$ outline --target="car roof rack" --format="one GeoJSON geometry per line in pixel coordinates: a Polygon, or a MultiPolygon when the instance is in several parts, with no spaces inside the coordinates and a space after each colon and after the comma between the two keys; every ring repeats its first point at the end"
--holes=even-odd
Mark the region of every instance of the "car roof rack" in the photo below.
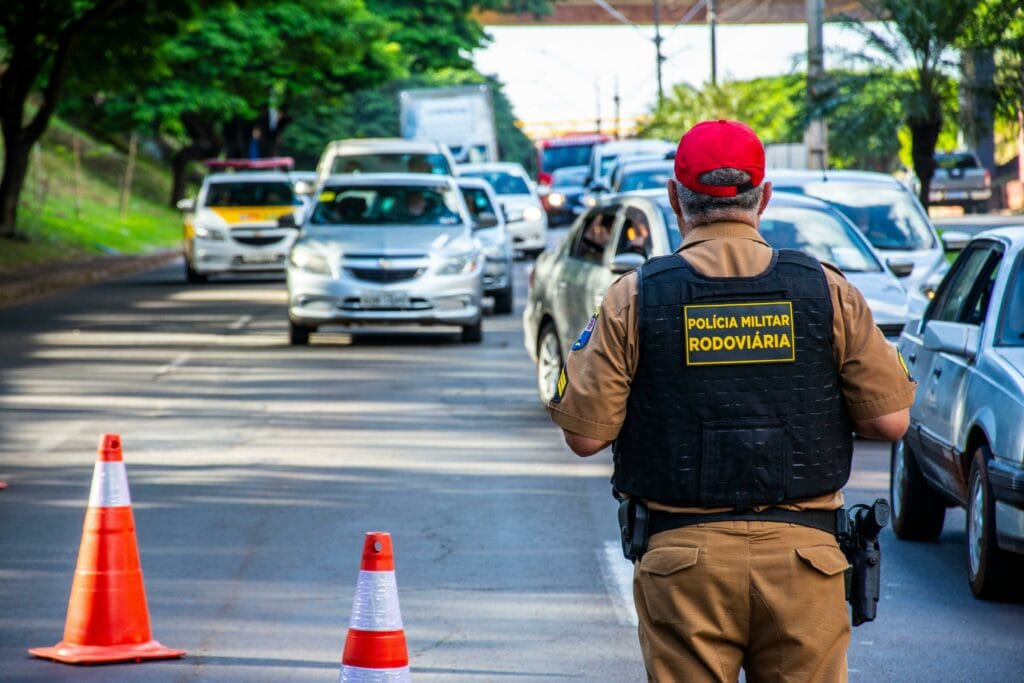
{"type": "Polygon", "coordinates": [[[291,170],[294,166],[294,159],[290,157],[269,157],[253,159],[207,159],[202,162],[210,171],[245,170],[267,170],[276,169],[291,170]]]}

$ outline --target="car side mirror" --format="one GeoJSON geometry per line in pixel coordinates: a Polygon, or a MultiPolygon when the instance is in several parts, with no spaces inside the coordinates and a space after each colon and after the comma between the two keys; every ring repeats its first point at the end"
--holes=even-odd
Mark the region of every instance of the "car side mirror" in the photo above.
{"type": "Polygon", "coordinates": [[[971,238],[971,234],[961,231],[949,230],[943,232],[941,235],[944,251],[948,253],[961,251],[965,249],[971,238]]]}
{"type": "Polygon", "coordinates": [[[602,183],[596,182],[590,185],[590,191],[596,194],[605,193],[611,191],[608,187],[602,183]]]}
{"type": "Polygon", "coordinates": [[[293,214],[289,213],[281,216],[277,219],[277,223],[278,227],[285,228],[298,228],[295,218],[293,214]]]}
{"type": "Polygon", "coordinates": [[[477,216],[473,224],[473,229],[476,230],[489,228],[497,226],[499,223],[498,218],[493,212],[480,212],[477,216]]]}
{"type": "Polygon", "coordinates": [[[910,261],[904,261],[889,259],[886,262],[888,267],[894,275],[901,278],[909,276],[912,272],[914,268],[914,263],[910,261]]]}
{"type": "Polygon", "coordinates": [[[624,252],[616,255],[613,260],[610,267],[611,271],[616,274],[622,274],[630,272],[642,266],[647,260],[644,256],[631,252],[624,252]]]}
{"type": "Polygon", "coordinates": [[[925,325],[923,339],[923,347],[931,351],[948,353],[963,357],[970,361],[976,357],[980,339],[980,328],[973,325],[935,320],[930,320],[925,325]]]}
{"type": "Polygon", "coordinates": [[[176,202],[176,207],[180,210],[184,212],[192,212],[195,208],[195,198],[184,198],[176,202]]]}

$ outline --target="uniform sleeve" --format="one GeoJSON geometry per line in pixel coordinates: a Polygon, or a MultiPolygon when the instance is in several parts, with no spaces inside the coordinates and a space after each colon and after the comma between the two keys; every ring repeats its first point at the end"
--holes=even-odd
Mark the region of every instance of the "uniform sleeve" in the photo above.
{"type": "Polygon", "coordinates": [[[610,441],[616,438],[625,418],[627,398],[637,360],[636,274],[632,273],[620,278],[609,287],[593,322],[593,328],[589,334],[584,330],[566,359],[556,395],[548,407],[552,420],[565,430],[603,441],[610,441]]]}
{"type": "Polygon", "coordinates": [[[914,400],[917,384],[908,373],[896,347],[887,341],[875,323],[869,307],[861,292],[841,276],[826,269],[833,295],[836,357],[840,373],[843,394],[850,417],[856,420],[872,419],[910,407],[914,400]]]}

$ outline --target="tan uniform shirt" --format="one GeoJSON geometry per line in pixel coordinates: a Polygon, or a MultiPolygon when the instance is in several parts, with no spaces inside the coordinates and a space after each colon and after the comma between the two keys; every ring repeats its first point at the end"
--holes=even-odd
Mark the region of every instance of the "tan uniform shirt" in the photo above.
{"type": "MultiPolygon", "coordinates": [[[[592,335],[586,345],[570,353],[565,365],[567,383],[560,401],[548,405],[551,418],[563,429],[603,441],[614,441],[623,425],[630,386],[638,361],[637,274],[633,272],[614,281],[605,295],[592,335]]],[[[824,264],[833,306],[834,353],[840,376],[842,393],[851,419],[872,419],[907,408],[912,404],[917,385],[904,370],[894,346],[889,344],[875,324],[863,295],[832,266],[824,264]]],[[[701,275],[720,277],[751,277],[762,273],[769,266],[773,251],[754,227],[739,223],[716,223],[691,230],[678,251],[701,275]]],[[[842,493],[837,492],[790,506],[795,509],[834,509],[843,505],[842,493]]]]}

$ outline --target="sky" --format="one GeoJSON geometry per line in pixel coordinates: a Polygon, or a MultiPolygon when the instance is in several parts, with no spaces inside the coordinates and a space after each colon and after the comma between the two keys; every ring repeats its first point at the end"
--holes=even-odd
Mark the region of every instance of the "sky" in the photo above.
{"type": "MultiPolygon", "coordinates": [[[[486,28],[493,41],[474,55],[475,64],[482,73],[495,74],[503,81],[517,117],[526,124],[528,134],[549,124],[564,129],[594,130],[597,117],[609,128],[615,116],[614,94],[617,88],[620,98],[620,116],[624,122],[650,111],[658,97],[652,26],[621,26],[492,26],[486,28]]],[[[769,25],[718,25],[716,30],[717,80],[742,80],[803,70],[802,53],[806,51],[807,24],[773,24],[769,25]]],[[[662,67],[664,93],[669,93],[673,84],[684,82],[698,87],[711,80],[710,33],[706,25],[663,26],[663,53],[667,58],[662,67]]],[[[835,24],[824,25],[824,45],[859,48],[860,38],[835,24]]]]}

